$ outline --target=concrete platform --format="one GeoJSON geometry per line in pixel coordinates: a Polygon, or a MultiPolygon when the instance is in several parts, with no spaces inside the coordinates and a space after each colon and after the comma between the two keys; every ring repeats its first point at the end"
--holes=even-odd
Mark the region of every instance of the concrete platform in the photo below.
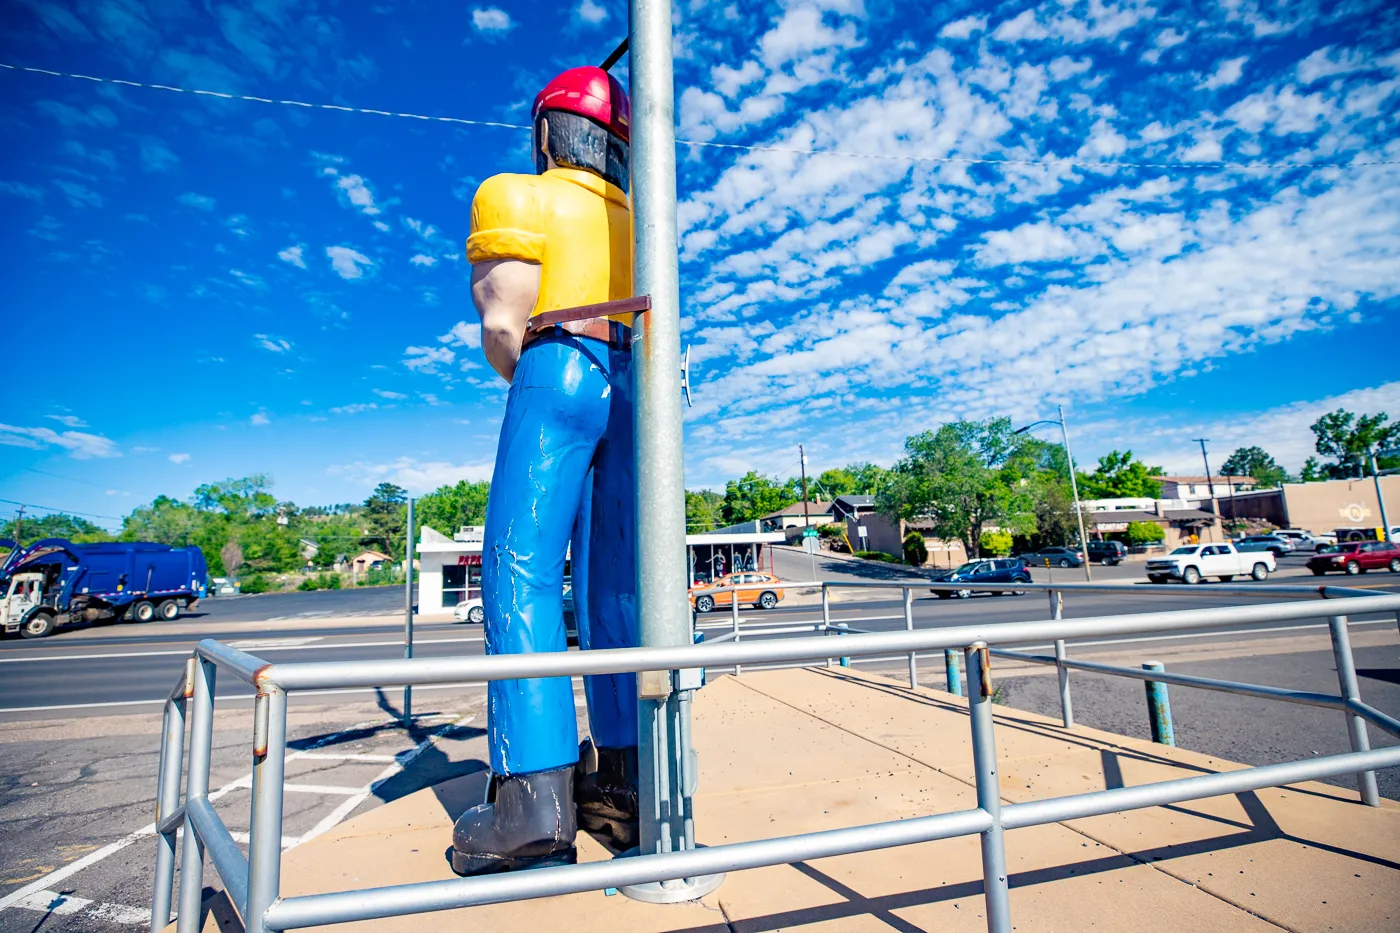
{"type": "MultiPolygon", "coordinates": [[[[1353,792],[1313,783],[1007,832],[1013,922],[1017,931],[1375,931],[1400,929],[1400,805],[1388,800],[1379,810],[1360,807],[1353,792]]],[[[713,845],[963,809],[975,805],[966,703],[938,691],[909,689],[877,676],[845,670],[810,669],[763,672],[714,680],[698,695],[694,736],[702,767],[695,825],[701,842],[713,845]]],[[[338,929],[404,931],[484,929],[503,933],[665,931],[929,931],[985,929],[978,839],[969,837],[732,874],[703,902],[668,907],[642,904],[601,892],[349,925],[338,929]]],[[[284,854],[282,891],[287,896],[453,877],[445,859],[453,819],[480,796],[480,776],[472,775],[390,802],[284,854]]],[[[1045,718],[1002,707],[995,719],[1003,798],[1015,802],[1240,768],[1239,764],[1085,728],[1066,730],[1045,718]]],[[[205,931],[238,929],[226,902],[210,901],[205,931]]],[[[598,843],[580,835],[581,861],[610,857],[598,843]]]]}

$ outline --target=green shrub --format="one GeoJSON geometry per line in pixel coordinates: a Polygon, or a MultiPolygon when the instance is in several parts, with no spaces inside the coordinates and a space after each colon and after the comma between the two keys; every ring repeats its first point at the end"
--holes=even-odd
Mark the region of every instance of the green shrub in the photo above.
{"type": "Polygon", "coordinates": [[[1013,546],[1013,539],[1010,533],[998,530],[985,532],[980,536],[980,550],[983,556],[1004,557],[1010,554],[1013,546]]]}
{"type": "Polygon", "coordinates": [[[239,591],[244,594],[253,594],[264,593],[272,588],[265,576],[258,574],[254,574],[242,579],[239,591]]]}
{"type": "Polygon", "coordinates": [[[302,591],[329,590],[337,590],[341,588],[341,582],[339,574],[333,573],[306,576],[297,586],[297,590],[302,591]]]}
{"type": "Polygon", "coordinates": [[[296,588],[299,591],[312,591],[320,589],[319,583],[317,577],[308,576],[300,581],[296,588]]]}
{"type": "Polygon", "coordinates": [[[1129,523],[1126,532],[1129,542],[1139,546],[1162,542],[1165,537],[1165,530],[1155,522],[1141,522],[1135,521],[1129,523]]]}
{"type": "Polygon", "coordinates": [[[883,562],[898,563],[900,559],[893,555],[880,551],[857,551],[856,556],[865,559],[883,562]]]}
{"type": "Polygon", "coordinates": [[[928,551],[922,534],[917,531],[911,531],[906,534],[903,543],[903,550],[905,562],[914,566],[922,566],[928,561],[928,551]]]}

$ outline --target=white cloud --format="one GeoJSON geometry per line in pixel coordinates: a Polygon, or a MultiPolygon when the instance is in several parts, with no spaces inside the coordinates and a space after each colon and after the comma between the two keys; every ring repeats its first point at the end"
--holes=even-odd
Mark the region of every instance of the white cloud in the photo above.
{"type": "Polygon", "coordinates": [[[436,374],[438,364],[450,364],[455,360],[456,354],[452,349],[445,347],[411,346],[406,348],[403,364],[412,371],[436,374]]]}
{"type": "Polygon", "coordinates": [[[1034,10],[1027,9],[1013,19],[1002,22],[991,34],[993,39],[1005,42],[1016,42],[1026,40],[1038,40],[1048,38],[1049,32],[1038,22],[1034,10]]]}
{"type": "MultiPolygon", "coordinates": [[[[1171,423],[1133,422],[1130,428],[1134,435],[1145,439],[1140,444],[1146,452],[1145,461],[1166,466],[1171,470],[1200,471],[1199,448],[1193,445],[1192,438],[1209,437],[1212,463],[1220,463],[1239,447],[1261,446],[1286,468],[1296,473],[1309,456],[1316,456],[1315,438],[1309,427],[1322,415],[1340,408],[1364,414],[1400,413],[1400,380],[1359,389],[1320,399],[1305,400],[1274,407],[1263,412],[1241,411],[1210,420],[1175,420],[1171,423]]],[[[1125,426],[1119,425],[1113,430],[1121,432],[1125,426]]]]}
{"type": "Polygon", "coordinates": [[[471,11],[471,19],[474,29],[490,36],[502,35],[515,27],[515,23],[505,11],[495,7],[475,8],[471,11]]]}
{"type": "Polygon", "coordinates": [[[574,14],[577,19],[589,25],[598,25],[609,19],[609,10],[594,0],[581,0],[574,9],[574,14]]]}
{"type": "Polygon", "coordinates": [[[1202,88],[1212,90],[1232,85],[1238,82],[1242,76],[1244,64],[1248,61],[1248,55],[1222,61],[1214,72],[1198,85],[1202,88]]]}
{"type": "Polygon", "coordinates": [[[48,415],[47,417],[58,422],[66,427],[75,428],[87,427],[89,425],[82,419],[73,415],[48,415]]]}
{"type": "Polygon", "coordinates": [[[168,458],[172,463],[181,464],[188,462],[191,458],[190,453],[171,453],[168,458]]]}
{"type": "Polygon", "coordinates": [[[380,397],[391,400],[400,400],[408,398],[408,394],[388,390],[374,389],[373,392],[380,397]]]}
{"type": "Polygon", "coordinates": [[[438,258],[424,254],[416,254],[410,260],[411,264],[419,266],[431,267],[437,264],[438,258]]]}
{"type": "Polygon", "coordinates": [[[335,414],[339,414],[352,415],[362,413],[366,411],[377,410],[380,406],[376,403],[355,403],[337,407],[331,408],[330,411],[335,414]]]}
{"type": "Polygon", "coordinates": [[[1297,67],[1298,79],[1306,85],[1331,76],[1351,73],[1375,66],[1376,62],[1359,49],[1339,49],[1334,46],[1327,46],[1314,52],[1300,62],[1297,67]]]}
{"type": "MultiPolygon", "coordinates": [[[[473,481],[490,480],[494,467],[493,460],[455,464],[449,461],[422,461],[415,458],[403,457],[387,463],[377,463],[362,461],[329,467],[327,472],[347,479],[368,489],[381,482],[391,482],[407,488],[411,494],[420,495],[444,485],[453,485],[462,480],[473,481]]],[[[456,529],[444,529],[449,533],[456,529]]]]}
{"type": "Polygon", "coordinates": [[[326,167],[322,173],[336,177],[335,185],[348,204],[367,215],[378,215],[382,210],[377,206],[374,194],[364,179],[358,174],[341,176],[334,168],[326,167]]]}
{"type": "Polygon", "coordinates": [[[281,260],[302,269],[306,269],[307,267],[304,257],[304,244],[297,244],[286,248],[278,252],[277,256],[281,260]]]}
{"type": "Polygon", "coordinates": [[[939,34],[940,38],[966,39],[976,32],[986,31],[987,19],[983,16],[968,16],[949,23],[940,30],[939,34]]]}
{"type": "Polygon", "coordinates": [[[250,424],[254,426],[264,426],[270,423],[269,417],[263,412],[254,413],[250,418],[250,424]]]}
{"type": "Polygon", "coordinates": [[[441,399],[435,393],[419,393],[419,397],[427,404],[432,407],[436,407],[448,405],[449,403],[441,399]]]}
{"type": "Polygon", "coordinates": [[[445,334],[437,338],[439,342],[455,347],[479,348],[481,346],[480,325],[476,322],[459,321],[445,334]]]}
{"type": "Polygon", "coordinates": [[[365,274],[366,270],[373,271],[376,266],[375,261],[350,247],[344,245],[327,247],[325,251],[326,255],[331,261],[332,268],[342,278],[348,280],[360,279],[365,274]]]}
{"type": "Polygon", "coordinates": [[[107,438],[89,433],[72,430],[57,432],[47,427],[28,427],[0,424],[0,445],[37,449],[51,446],[66,450],[73,459],[105,458],[120,457],[120,452],[116,444],[107,438]]]}
{"type": "Polygon", "coordinates": [[[287,340],[283,338],[274,337],[264,334],[255,334],[254,339],[260,347],[274,353],[284,353],[292,349],[292,344],[287,340]]]}
{"type": "Polygon", "coordinates": [[[200,210],[208,212],[213,211],[217,203],[214,198],[197,194],[198,193],[188,192],[179,196],[177,200],[182,204],[200,210]]]}

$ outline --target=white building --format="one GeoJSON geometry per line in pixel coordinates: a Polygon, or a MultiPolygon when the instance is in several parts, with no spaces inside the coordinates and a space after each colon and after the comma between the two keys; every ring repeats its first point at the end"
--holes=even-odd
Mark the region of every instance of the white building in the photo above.
{"type": "Polygon", "coordinates": [[[418,546],[419,568],[419,613],[433,613],[451,609],[467,598],[480,596],[484,528],[480,526],[464,526],[451,538],[427,526],[422,526],[418,546]]]}

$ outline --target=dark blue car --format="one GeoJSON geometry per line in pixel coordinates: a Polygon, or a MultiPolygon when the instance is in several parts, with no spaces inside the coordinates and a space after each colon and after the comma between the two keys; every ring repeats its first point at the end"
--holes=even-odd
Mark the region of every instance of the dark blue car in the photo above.
{"type": "MultiPolygon", "coordinates": [[[[941,572],[933,576],[934,582],[947,583],[966,583],[973,585],[968,589],[932,589],[941,598],[969,598],[977,584],[1000,584],[1031,583],[1031,577],[1024,560],[1017,558],[998,558],[977,560],[966,563],[953,570],[941,572]]],[[[1005,595],[1009,592],[1019,596],[1025,591],[995,591],[992,595],[1005,595]]]]}

